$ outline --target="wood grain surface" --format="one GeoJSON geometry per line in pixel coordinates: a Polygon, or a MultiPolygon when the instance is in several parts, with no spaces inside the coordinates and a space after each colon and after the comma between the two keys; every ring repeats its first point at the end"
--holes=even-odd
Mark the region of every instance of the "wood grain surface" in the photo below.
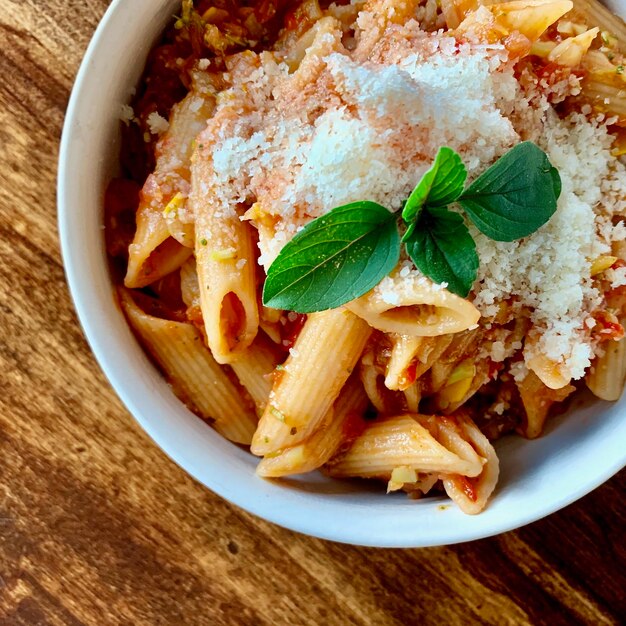
{"type": "Polygon", "coordinates": [[[619,475],[574,505],[542,521],[495,538],[447,548],[398,551],[350,547],[301,536],[253,518],[204,489],[165,457],[126,412],[102,375],[82,335],[69,298],[60,257],[55,218],[55,178],[59,136],[70,89],[83,52],[108,3],[104,0],[1,0],[0,5],[0,419],[0,625],[72,625],[373,624],[619,624],[626,617],[625,474],[619,475]]]}

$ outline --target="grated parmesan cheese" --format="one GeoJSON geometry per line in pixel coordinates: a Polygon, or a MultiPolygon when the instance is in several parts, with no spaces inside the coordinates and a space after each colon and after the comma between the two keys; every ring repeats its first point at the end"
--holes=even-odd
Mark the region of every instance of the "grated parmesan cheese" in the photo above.
{"type": "Polygon", "coordinates": [[[169,128],[169,121],[154,111],[147,116],[147,123],[151,133],[156,135],[160,135],[166,132],[169,128]]]}
{"type": "Polygon", "coordinates": [[[609,242],[599,237],[596,231],[596,208],[602,200],[602,181],[610,176],[610,138],[605,128],[576,113],[562,121],[552,110],[548,110],[542,122],[542,131],[539,142],[559,171],[563,187],[556,214],[544,227],[523,241],[507,243],[492,241],[472,228],[481,262],[474,304],[488,317],[497,314],[497,302],[515,295],[518,305],[530,308],[532,322],[542,331],[537,343],[525,346],[525,357],[529,359],[540,353],[562,365],[566,373],[575,378],[582,377],[594,354],[591,335],[586,330],[585,321],[589,311],[601,306],[602,300],[590,277],[590,260],[610,251],[609,242]]]}
{"type": "Polygon", "coordinates": [[[126,104],[122,104],[120,108],[119,119],[128,126],[131,122],[135,120],[135,114],[133,109],[131,105],[126,104]]]}
{"type": "Polygon", "coordinates": [[[233,86],[218,97],[218,108],[199,141],[213,148],[205,152],[212,169],[207,186],[217,204],[217,215],[230,215],[237,203],[256,201],[262,213],[273,218],[273,229],[260,229],[260,263],[267,268],[281,249],[305,223],[338,205],[368,198],[396,211],[431,163],[440,145],[448,145],[462,154],[471,172],[477,173],[520,140],[510,120],[498,108],[512,108],[517,86],[512,67],[504,61],[502,47],[464,44],[462,57],[453,37],[426,33],[408,24],[417,38],[374,55],[372,61],[358,62],[341,45],[341,31],[320,34],[318,44],[326,54],[317,58],[310,53],[311,82],[302,86],[303,67],[294,75],[268,55],[242,57],[228,72],[233,86]]]}
{"type": "Polygon", "coordinates": [[[626,267],[620,267],[615,269],[610,269],[605,272],[605,276],[610,280],[612,289],[626,285],[626,267]]]}

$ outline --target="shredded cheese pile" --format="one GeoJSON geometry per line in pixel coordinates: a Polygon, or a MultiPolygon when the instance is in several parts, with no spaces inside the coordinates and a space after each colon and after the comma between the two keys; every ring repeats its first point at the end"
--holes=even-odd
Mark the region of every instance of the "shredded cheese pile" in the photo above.
{"type": "MultiPolygon", "coordinates": [[[[261,255],[258,262],[267,268],[285,244],[312,219],[342,204],[367,199],[396,211],[430,164],[440,146],[448,146],[460,153],[472,180],[515,144],[526,139],[536,140],[559,170],[563,187],[556,214],[547,225],[521,242],[496,243],[472,228],[481,263],[478,278],[470,298],[486,318],[496,315],[499,301],[514,299],[516,307],[528,309],[538,339],[527,347],[527,359],[540,352],[561,365],[575,378],[581,378],[595,350],[587,319],[602,300],[590,277],[590,263],[599,255],[609,253],[611,241],[625,239],[625,229],[612,223],[613,214],[626,214],[626,170],[611,154],[606,121],[577,114],[561,121],[549,101],[580,90],[576,79],[552,86],[516,79],[514,66],[502,45],[460,44],[444,33],[424,33],[415,21],[389,25],[380,36],[381,26],[374,14],[360,13],[354,49],[343,48],[341,25],[332,18],[322,19],[297,73],[271,53],[244,53],[231,59],[227,76],[231,86],[219,95],[217,109],[200,138],[196,157],[210,163],[211,175],[205,189],[220,215],[232,215],[239,204],[253,205],[244,218],[253,219],[259,230],[261,255]]],[[[388,303],[399,301],[405,281],[420,274],[413,268],[385,279],[379,287],[388,303]]],[[[626,274],[614,269],[613,285],[626,284],[626,274]]],[[[498,343],[493,356],[505,358],[498,343]]]]}

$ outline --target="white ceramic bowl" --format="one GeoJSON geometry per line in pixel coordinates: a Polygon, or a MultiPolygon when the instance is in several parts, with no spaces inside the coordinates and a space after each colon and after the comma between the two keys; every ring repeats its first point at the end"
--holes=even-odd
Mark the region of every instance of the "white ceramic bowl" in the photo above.
{"type": "Polygon", "coordinates": [[[515,437],[506,438],[497,445],[502,470],[498,488],[484,513],[469,517],[440,497],[414,501],[402,495],[384,496],[384,488],[372,489],[359,484],[328,480],[320,476],[271,483],[255,476],[255,458],[220,437],[179,402],[134,338],[114,300],[104,249],[102,201],[106,184],[118,167],[120,104],[128,102],[132,88],[138,82],[148,52],[179,5],[181,0],[114,0],[92,40],[78,74],[67,113],[61,146],[58,188],[60,238],[67,276],[79,318],[96,358],[123,402],[156,443],[180,466],[213,491],[246,510],[278,524],[314,536],[354,544],[391,547],[433,546],[478,539],[518,527],[558,510],[591,491],[626,465],[626,396],[617,404],[586,401],[566,416],[550,421],[545,437],[531,442],[515,437]]]}

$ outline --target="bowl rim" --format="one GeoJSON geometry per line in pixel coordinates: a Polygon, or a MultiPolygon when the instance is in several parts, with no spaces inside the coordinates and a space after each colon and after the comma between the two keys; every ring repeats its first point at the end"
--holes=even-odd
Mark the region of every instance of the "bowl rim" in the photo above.
{"type": "MultiPolygon", "coordinates": [[[[602,471],[588,475],[584,474],[574,488],[557,496],[518,510],[505,521],[500,517],[490,518],[487,511],[481,514],[482,523],[465,526],[452,535],[437,538],[437,532],[431,532],[426,538],[417,533],[411,536],[393,530],[381,534],[379,527],[366,525],[359,529],[331,519],[332,511],[337,512],[336,501],[328,510],[315,498],[303,508],[309,508],[308,514],[291,510],[289,506],[280,506],[270,497],[252,497],[258,489],[258,483],[251,479],[248,485],[236,485],[216,479],[211,473],[200,472],[191,468],[193,464],[175,440],[145,411],[141,394],[127,384],[115,353],[120,346],[110,340],[106,332],[93,316],[93,302],[102,297],[97,291],[82,265],[82,257],[73,234],[73,216],[78,209],[72,201],[71,190],[76,181],[72,173],[81,166],[73,147],[78,120],[87,119],[84,102],[85,95],[92,87],[93,78],[90,74],[90,67],[115,27],[115,18],[127,0],[114,0],[108,8],[98,26],[88,46],[76,77],[67,109],[60,145],[57,183],[58,225],[63,263],[70,292],[81,326],[96,360],[116,393],[133,417],[160,448],[181,468],[215,493],[244,510],[285,528],[316,537],[354,545],[381,547],[421,547],[447,545],[484,538],[511,530],[540,519],[574,502],[602,484],[626,465],[626,450],[620,455],[616,452],[609,462],[605,462],[602,471]],[[316,502],[321,508],[316,516],[316,502]]],[[[289,496],[282,499],[289,504],[289,496]]],[[[393,517],[387,516],[386,523],[393,517]]]]}

